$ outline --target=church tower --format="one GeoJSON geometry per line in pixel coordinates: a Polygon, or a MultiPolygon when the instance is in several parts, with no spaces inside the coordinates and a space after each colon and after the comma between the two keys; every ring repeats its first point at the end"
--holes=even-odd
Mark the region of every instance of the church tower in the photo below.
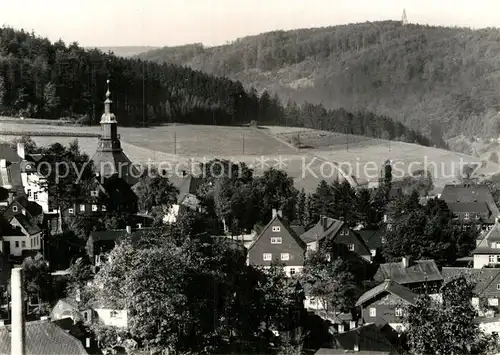
{"type": "Polygon", "coordinates": [[[96,175],[106,178],[110,177],[116,174],[130,185],[134,185],[137,181],[137,171],[131,162],[121,149],[120,136],[117,131],[118,124],[115,116],[111,111],[112,100],[110,99],[111,93],[109,88],[110,80],[107,80],[107,86],[106,99],[104,102],[104,112],[101,117],[101,135],[99,138],[96,152],[92,159],[96,175]]]}
{"type": "Polygon", "coordinates": [[[405,9],[403,9],[402,20],[402,25],[405,26],[408,24],[408,21],[405,9]]]}

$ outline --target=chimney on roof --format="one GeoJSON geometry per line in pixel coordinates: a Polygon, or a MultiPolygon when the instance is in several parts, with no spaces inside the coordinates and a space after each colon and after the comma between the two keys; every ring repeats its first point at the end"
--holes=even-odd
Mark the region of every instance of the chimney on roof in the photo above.
{"type": "Polygon", "coordinates": [[[273,209],[272,210],[272,218],[276,218],[274,217],[278,216],[282,218],[282,212],[281,210],[273,209]]]}
{"type": "Polygon", "coordinates": [[[406,256],[402,258],[402,264],[403,268],[408,268],[410,265],[411,260],[410,256],[406,256]]]}
{"type": "Polygon", "coordinates": [[[11,317],[12,321],[11,332],[11,354],[25,355],[25,333],[23,305],[24,305],[23,296],[23,268],[13,268],[11,272],[11,292],[12,306],[11,310],[12,314],[11,317]]]}
{"type": "Polygon", "coordinates": [[[128,225],[127,227],[126,225],[126,232],[127,234],[131,234],[132,232],[132,227],[128,225]]]}
{"type": "Polygon", "coordinates": [[[341,334],[345,332],[345,329],[344,324],[339,324],[338,327],[338,333],[341,334]]]}
{"type": "Polygon", "coordinates": [[[327,227],[327,217],[325,216],[321,216],[320,218],[322,230],[325,231],[326,231],[327,227]]]}
{"type": "Polygon", "coordinates": [[[20,158],[24,160],[25,158],[25,147],[24,143],[19,142],[18,144],[17,142],[17,153],[20,158]]]}

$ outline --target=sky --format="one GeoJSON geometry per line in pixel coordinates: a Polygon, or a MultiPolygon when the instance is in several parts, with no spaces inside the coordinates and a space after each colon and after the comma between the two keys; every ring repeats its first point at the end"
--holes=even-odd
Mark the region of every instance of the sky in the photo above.
{"type": "Polygon", "coordinates": [[[488,0],[99,0],[4,0],[0,8],[0,24],[30,31],[54,41],[62,39],[67,43],[75,41],[84,46],[172,46],[190,43],[202,43],[208,46],[218,45],[235,39],[268,31],[327,26],[359,22],[386,20],[400,20],[405,7],[409,23],[452,26],[465,26],[475,28],[500,27],[500,0],[488,0]]]}

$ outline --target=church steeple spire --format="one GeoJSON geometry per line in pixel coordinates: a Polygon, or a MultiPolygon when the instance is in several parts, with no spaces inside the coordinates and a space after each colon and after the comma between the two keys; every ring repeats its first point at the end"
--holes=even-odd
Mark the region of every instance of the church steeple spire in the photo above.
{"type": "Polygon", "coordinates": [[[101,124],[103,123],[112,122],[116,122],[116,118],[114,114],[112,113],[111,112],[111,107],[112,101],[110,98],[111,94],[110,89],[110,82],[109,78],[106,82],[107,84],[107,88],[106,95],[105,93],[106,98],[104,102],[104,113],[101,117],[101,124]]]}

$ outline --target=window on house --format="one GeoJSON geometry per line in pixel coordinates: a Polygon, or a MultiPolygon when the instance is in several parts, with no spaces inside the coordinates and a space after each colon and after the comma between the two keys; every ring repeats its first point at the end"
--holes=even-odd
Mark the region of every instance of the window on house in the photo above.
{"type": "Polygon", "coordinates": [[[489,298],[488,300],[488,304],[491,306],[498,306],[498,298],[489,298]]]}
{"type": "Polygon", "coordinates": [[[19,248],[19,241],[15,241],[15,248],[19,248]]]}
{"type": "Polygon", "coordinates": [[[102,211],[106,211],[106,206],[104,205],[102,205],[102,211]]]}
{"type": "Polygon", "coordinates": [[[316,299],[315,298],[311,298],[309,302],[311,306],[312,304],[312,306],[316,305],[316,299]]]}
{"type": "Polygon", "coordinates": [[[464,219],[468,220],[470,215],[469,213],[464,213],[464,219]]]}
{"type": "Polygon", "coordinates": [[[381,244],[384,244],[386,242],[386,238],[382,236],[381,239],[381,244]]]}
{"type": "Polygon", "coordinates": [[[340,233],[340,235],[344,235],[342,236],[348,235],[348,233],[347,229],[342,229],[340,233]]]}
{"type": "Polygon", "coordinates": [[[496,258],[496,262],[499,263],[500,263],[500,255],[497,255],[496,258]]]}
{"type": "Polygon", "coordinates": [[[71,208],[68,210],[69,214],[74,214],[74,210],[75,209],[71,208]]]}
{"type": "Polygon", "coordinates": [[[401,308],[397,308],[396,307],[395,312],[396,317],[402,317],[403,315],[403,310],[401,308]]]}
{"type": "Polygon", "coordinates": [[[94,197],[98,196],[98,191],[93,190],[95,191],[91,191],[91,196],[94,197]]]}
{"type": "Polygon", "coordinates": [[[282,237],[271,237],[271,244],[282,244],[282,237]]]}
{"type": "Polygon", "coordinates": [[[371,255],[373,258],[376,254],[376,250],[375,249],[371,249],[371,255]]]}
{"type": "Polygon", "coordinates": [[[272,259],[272,254],[270,253],[263,253],[263,260],[266,261],[271,261],[272,259]]]}
{"type": "Polygon", "coordinates": [[[376,317],[376,308],[371,308],[370,307],[369,312],[370,317],[376,317]]]}
{"type": "Polygon", "coordinates": [[[84,317],[84,320],[87,321],[88,321],[88,313],[86,312],[83,313],[84,317]]]}
{"type": "Polygon", "coordinates": [[[289,253],[281,253],[281,259],[282,261],[286,261],[289,260],[289,253]]]}
{"type": "Polygon", "coordinates": [[[38,192],[34,192],[33,194],[33,198],[34,200],[38,200],[38,192]]]}
{"type": "Polygon", "coordinates": [[[17,206],[13,206],[12,208],[13,212],[17,212],[18,211],[18,207],[17,206]]]}
{"type": "Polygon", "coordinates": [[[495,263],[495,256],[493,255],[489,255],[489,263],[495,263]]]}
{"type": "Polygon", "coordinates": [[[280,232],[280,226],[273,226],[272,229],[273,232],[280,232]]]}
{"type": "Polygon", "coordinates": [[[110,311],[110,318],[117,318],[118,316],[118,312],[116,311],[110,311]]]}
{"type": "Polygon", "coordinates": [[[28,190],[28,197],[31,198],[32,196],[32,191],[30,190],[28,190]]]}
{"type": "Polygon", "coordinates": [[[80,205],[80,210],[81,212],[85,212],[85,205],[83,204],[80,205]]]}
{"type": "Polygon", "coordinates": [[[33,248],[34,246],[34,240],[32,239],[30,239],[30,248],[33,248]]]}
{"type": "Polygon", "coordinates": [[[350,251],[354,251],[355,246],[353,245],[355,244],[350,243],[352,244],[348,244],[348,250],[350,251]]]}
{"type": "Polygon", "coordinates": [[[295,268],[291,268],[290,271],[290,275],[292,276],[293,274],[294,276],[296,272],[295,268]]]}
{"type": "Polygon", "coordinates": [[[496,288],[498,289],[496,290],[500,290],[500,284],[497,284],[496,288]]]}
{"type": "Polygon", "coordinates": [[[92,211],[94,211],[94,212],[98,210],[97,205],[92,205],[92,211]]]}
{"type": "Polygon", "coordinates": [[[26,248],[26,242],[24,241],[21,242],[21,247],[24,248],[26,248]]]}

